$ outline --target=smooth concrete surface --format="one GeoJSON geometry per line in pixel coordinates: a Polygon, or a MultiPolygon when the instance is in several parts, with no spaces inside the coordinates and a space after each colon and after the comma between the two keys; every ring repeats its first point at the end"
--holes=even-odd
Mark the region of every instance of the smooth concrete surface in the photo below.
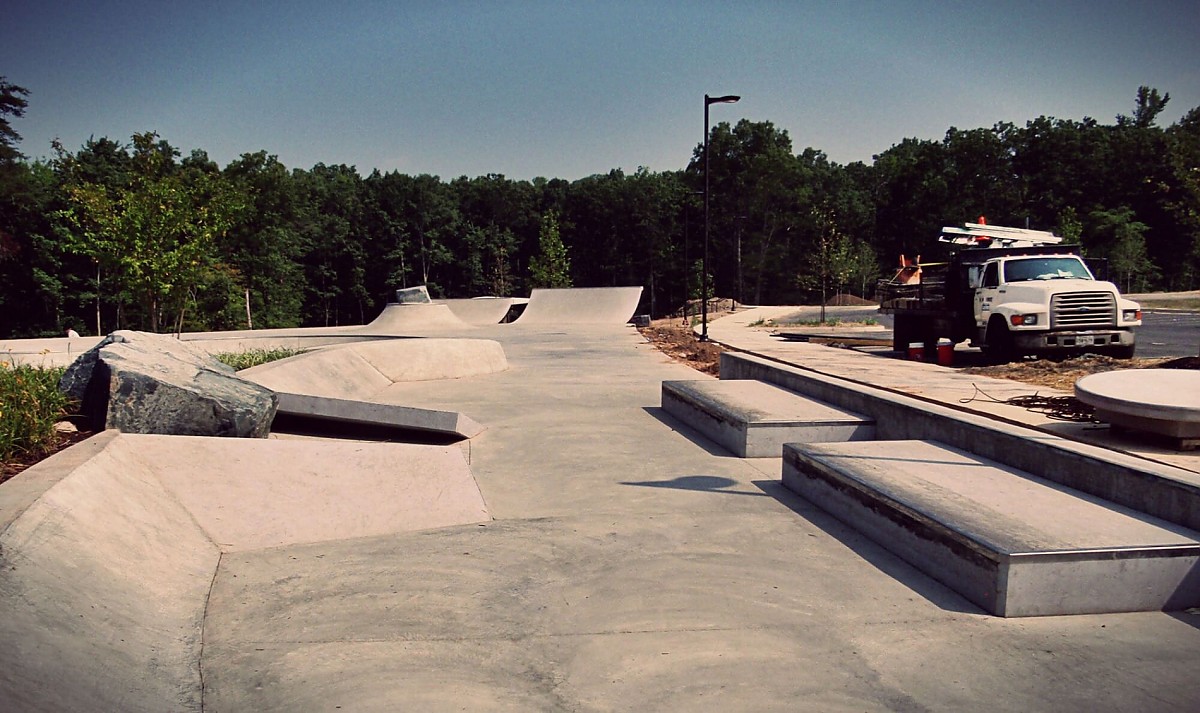
{"type": "Polygon", "coordinates": [[[731,379],[758,379],[875,419],[877,437],[882,440],[937,440],[1073,488],[1195,530],[1200,530],[1200,473],[1065,438],[1059,436],[879,388],[747,354],[727,352],[721,358],[721,376],[731,379]]]}
{"type": "Polygon", "coordinates": [[[446,305],[460,320],[470,325],[494,325],[500,323],[509,312],[515,302],[512,298],[494,298],[452,299],[438,300],[434,303],[446,305]]]}
{"type": "Polygon", "coordinates": [[[515,323],[524,326],[554,326],[568,324],[602,324],[619,325],[627,323],[635,312],[641,298],[642,286],[630,287],[539,289],[532,290],[527,306],[515,323]]]}
{"type": "Polygon", "coordinates": [[[389,430],[410,431],[432,434],[442,434],[455,439],[471,438],[482,432],[485,427],[464,414],[452,411],[416,408],[358,400],[287,393],[280,393],[276,420],[271,427],[273,431],[280,431],[282,420],[291,420],[294,424],[316,426],[319,431],[322,424],[333,423],[377,427],[389,430]]]}
{"type": "Polygon", "coordinates": [[[369,400],[385,388],[396,382],[466,378],[506,370],[508,366],[503,347],[495,340],[471,339],[421,338],[363,342],[312,351],[242,370],[238,375],[279,392],[369,400]]]}
{"type": "Polygon", "coordinates": [[[456,316],[450,308],[444,304],[416,303],[388,303],[379,316],[359,330],[365,333],[383,332],[388,333],[403,332],[414,329],[424,330],[433,329],[460,329],[468,325],[456,316]]]}
{"type": "Polygon", "coordinates": [[[1075,385],[1075,395],[1081,401],[1094,407],[1100,419],[1115,424],[1190,441],[1200,439],[1200,371],[1176,369],[1129,369],[1095,374],[1080,378],[1075,385]]]}
{"type": "Polygon", "coordinates": [[[485,505],[460,449],[373,443],[230,439],[119,434],[111,430],[77,447],[88,456],[81,460],[70,449],[34,467],[0,489],[0,552],[4,558],[0,585],[0,709],[8,711],[111,711],[203,710],[203,659],[210,592],[223,559],[243,552],[490,521],[485,505]]]}
{"type": "MultiPolygon", "coordinates": [[[[1190,614],[1146,613],[1009,620],[993,617],[779,485],[780,459],[735,459],[659,408],[661,381],[704,378],[666,358],[629,327],[573,325],[536,329],[498,325],[475,334],[502,342],[511,368],[466,379],[394,383],[380,394],[387,402],[470,413],[489,429],[462,446],[494,521],[223,553],[203,613],[203,710],[498,710],[595,711],[633,710],[990,711],[1000,710],[1159,711],[1190,710],[1199,698],[1200,618],[1190,614]]],[[[56,693],[27,687],[31,670],[55,671],[56,650],[26,647],[21,662],[0,661],[31,693],[15,710],[157,710],[186,708],[152,692],[115,704],[97,685],[120,691],[144,685],[144,670],[105,658],[103,681],[56,674],[56,693]]],[[[36,632],[92,617],[87,581],[70,580],[82,592],[36,632]]],[[[62,639],[81,650],[110,641],[80,634],[62,639]]],[[[27,490],[21,476],[0,486],[0,500],[27,490]]],[[[145,568],[146,577],[176,577],[168,568],[145,568]]],[[[33,588],[37,601],[55,600],[52,590],[33,588]]],[[[14,700],[15,687],[4,688],[0,704],[14,700]]],[[[204,464],[220,474],[221,457],[204,464]]],[[[348,459],[338,476],[356,470],[348,459]]],[[[0,646],[0,658],[18,652],[0,646]]]]}
{"type": "Polygon", "coordinates": [[[975,455],[932,441],[888,441],[840,444],[788,444],[784,450],[783,484],[983,608],[1000,616],[1015,617],[1168,609],[1179,610],[1200,605],[1200,533],[1115,505],[975,455]]]}
{"type": "Polygon", "coordinates": [[[740,457],[780,457],[785,442],[833,442],[874,439],[875,435],[874,423],[870,419],[764,382],[752,380],[708,380],[666,381],[662,384],[662,407],[668,413],[694,428],[740,457]]]}

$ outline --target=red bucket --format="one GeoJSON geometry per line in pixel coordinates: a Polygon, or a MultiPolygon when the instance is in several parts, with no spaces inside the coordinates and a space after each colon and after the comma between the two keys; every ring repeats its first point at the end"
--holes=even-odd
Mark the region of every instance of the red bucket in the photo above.
{"type": "Polygon", "coordinates": [[[952,341],[948,339],[939,339],[937,345],[937,363],[942,366],[952,366],[954,359],[954,345],[952,341]]]}

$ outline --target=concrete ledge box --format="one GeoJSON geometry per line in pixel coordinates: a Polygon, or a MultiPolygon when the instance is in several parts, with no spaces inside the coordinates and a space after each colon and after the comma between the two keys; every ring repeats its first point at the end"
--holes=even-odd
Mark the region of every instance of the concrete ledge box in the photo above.
{"type": "Polygon", "coordinates": [[[875,429],[873,420],[860,415],[761,381],[749,380],[698,380],[694,381],[665,381],[662,385],[662,408],[740,457],[780,457],[784,442],[833,442],[874,439],[875,429]]]}
{"type": "Polygon", "coordinates": [[[1200,605],[1200,533],[1069,488],[934,441],[881,441],[866,443],[791,445],[784,446],[783,484],[986,611],[1008,617],[1183,609],[1200,605]]]}

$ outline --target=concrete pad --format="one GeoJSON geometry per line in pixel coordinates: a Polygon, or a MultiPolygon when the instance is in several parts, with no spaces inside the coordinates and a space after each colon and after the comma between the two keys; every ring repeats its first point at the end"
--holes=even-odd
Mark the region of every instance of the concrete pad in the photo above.
{"type": "Polygon", "coordinates": [[[890,441],[847,444],[789,444],[784,451],[783,485],[800,494],[986,610],[1005,617],[1189,608],[1200,604],[1200,533],[1101,500],[971,454],[930,441],[890,441]]]}
{"type": "Polygon", "coordinates": [[[785,442],[802,442],[806,443],[873,439],[875,435],[874,421],[863,416],[761,381],[751,380],[693,380],[689,381],[667,381],[662,383],[662,406],[665,410],[742,458],[779,457],[785,442]]]}
{"type": "Polygon", "coordinates": [[[1191,449],[1200,443],[1200,372],[1194,370],[1172,369],[1127,369],[1089,375],[1078,380],[1075,385],[1075,393],[1078,400],[1095,407],[1097,419],[1129,428],[1163,435],[1180,440],[1181,447],[1191,449]]]}
{"type": "Polygon", "coordinates": [[[461,320],[470,325],[494,325],[501,322],[509,312],[514,303],[513,298],[483,297],[471,299],[456,299],[438,300],[434,303],[446,305],[461,320]]]}
{"type": "Polygon", "coordinates": [[[642,286],[628,287],[545,289],[533,289],[525,310],[515,323],[524,326],[537,325],[608,324],[617,325],[627,323],[633,315],[641,298],[642,286]]]}

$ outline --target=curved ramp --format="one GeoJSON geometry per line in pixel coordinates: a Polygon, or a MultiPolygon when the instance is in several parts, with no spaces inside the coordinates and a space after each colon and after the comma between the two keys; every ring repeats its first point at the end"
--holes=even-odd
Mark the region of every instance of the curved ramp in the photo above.
{"type": "Polygon", "coordinates": [[[239,371],[238,376],[279,392],[367,400],[396,382],[456,379],[504,371],[509,367],[501,344],[492,340],[425,338],[369,341],[317,350],[239,371]]]}
{"type": "Polygon", "coordinates": [[[456,448],[379,443],[211,438],[121,434],[111,430],[48,459],[0,490],[0,544],[4,571],[0,589],[0,709],[16,711],[122,711],[201,710],[201,649],[206,604],[212,583],[229,553],[490,521],[490,517],[462,452],[456,448]]]}
{"type": "Polygon", "coordinates": [[[461,320],[467,324],[481,326],[499,324],[508,313],[515,301],[511,298],[475,298],[473,299],[459,299],[439,300],[434,303],[445,305],[461,320]]]}
{"type": "Polygon", "coordinates": [[[469,326],[444,304],[427,304],[413,303],[407,304],[389,303],[378,317],[370,323],[355,330],[364,333],[409,333],[413,331],[465,328],[469,326]]]}
{"type": "Polygon", "coordinates": [[[633,287],[534,289],[523,314],[515,323],[525,325],[553,324],[558,325],[583,324],[625,324],[633,317],[641,298],[642,286],[633,287]]]}

